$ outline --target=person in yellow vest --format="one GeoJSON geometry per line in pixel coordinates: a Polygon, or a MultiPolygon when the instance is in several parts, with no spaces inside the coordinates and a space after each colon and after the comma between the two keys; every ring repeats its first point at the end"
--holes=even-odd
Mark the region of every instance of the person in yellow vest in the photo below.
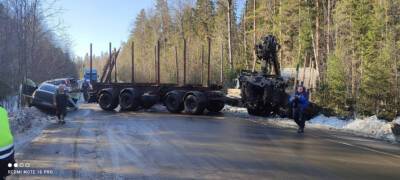
{"type": "Polygon", "coordinates": [[[9,170],[13,170],[14,162],[15,164],[14,155],[14,151],[13,136],[12,136],[9,124],[8,115],[7,111],[0,105],[0,180],[4,180],[9,174],[9,170]]]}

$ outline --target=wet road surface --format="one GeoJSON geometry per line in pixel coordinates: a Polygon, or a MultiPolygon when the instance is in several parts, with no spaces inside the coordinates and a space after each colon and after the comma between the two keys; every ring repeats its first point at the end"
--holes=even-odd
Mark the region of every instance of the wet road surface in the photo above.
{"type": "Polygon", "coordinates": [[[195,116],[170,114],[165,112],[129,112],[119,113],[102,111],[95,105],[83,105],[79,111],[70,114],[64,126],[53,124],[46,128],[40,136],[23,149],[18,150],[17,161],[21,162],[30,163],[31,169],[48,170],[50,175],[26,175],[12,176],[8,179],[400,179],[400,149],[399,145],[341,133],[327,132],[314,129],[307,129],[304,135],[298,135],[294,129],[258,124],[233,114],[221,114],[214,116],[195,116]]]}

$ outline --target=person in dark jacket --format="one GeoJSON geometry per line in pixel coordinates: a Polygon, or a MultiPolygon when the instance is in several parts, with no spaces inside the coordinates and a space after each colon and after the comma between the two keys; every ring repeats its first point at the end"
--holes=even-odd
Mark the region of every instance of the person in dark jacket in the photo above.
{"type": "Polygon", "coordinates": [[[65,85],[61,84],[63,85],[60,85],[54,99],[54,101],[56,108],[56,114],[58,118],[60,124],[65,124],[65,119],[64,121],[66,114],[67,116],[67,106],[69,98],[65,91],[65,85]]]}
{"type": "Polygon", "coordinates": [[[309,104],[308,94],[303,86],[298,86],[294,95],[290,97],[289,102],[290,100],[290,104],[292,111],[292,116],[294,120],[299,127],[298,129],[298,133],[304,133],[305,123],[305,119],[304,112],[308,106],[309,104]]]}
{"type": "Polygon", "coordinates": [[[89,100],[89,95],[88,93],[90,88],[89,81],[87,81],[85,80],[82,85],[82,89],[85,102],[88,102],[89,100]]]}

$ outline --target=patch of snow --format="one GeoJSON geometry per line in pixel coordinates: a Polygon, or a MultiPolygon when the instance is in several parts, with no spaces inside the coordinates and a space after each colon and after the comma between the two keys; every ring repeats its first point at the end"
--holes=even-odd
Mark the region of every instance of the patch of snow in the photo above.
{"type": "MultiPolygon", "coordinates": [[[[327,117],[323,115],[320,115],[306,122],[306,127],[316,128],[321,129],[336,130],[348,132],[359,135],[372,138],[381,139],[393,142],[396,142],[396,137],[392,131],[392,124],[396,123],[400,124],[400,116],[392,122],[388,122],[384,120],[380,120],[375,116],[363,118],[344,120],[337,117],[327,117]]],[[[296,123],[292,119],[284,118],[270,117],[268,118],[248,115],[246,108],[240,107],[224,106],[226,107],[222,110],[226,113],[232,113],[238,117],[244,117],[251,121],[263,124],[276,125],[282,127],[297,127],[296,123]]]]}
{"type": "Polygon", "coordinates": [[[9,96],[4,99],[0,101],[0,104],[9,112],[14,112],[18,111],[18,102],[19,98],[16,94],[16,96],[9,96]]]}
{"type": "Polygon", "coordinates": [[[364,118],[360,118],[348,120],[342,120],[336,117],[327,117],[321,115],[312,119],[306,124],[311,127],[322,128],[328,128],[340,130],[344,130],[350,132],[360,135],[373,138],[386,140],[394,142],[397,140],[391,129],[392,126],[390,122],[378,119],[376,116],[373,116],[364,118]]]}
{"type": "Polygon", "coordinates": [[[400,124],[400,117],[396,117],[398,118],[394,120],[393,123],[395,123],[400,124]]]}
{"type": "Polygon", "coordinates": [[[388,122],[383,120],[379,120],[376,116],[366,118],[362,119],[357,119],[352,121],[348,124],[346,125],[345,129],[353,130],[353,131],[362,133],[375,138],[384,139],[394,141],[396,140],[393,133],[392,132],[391,127],[391,123],[388,122]]]}
{"type": "Polygon", "coordinates": [[[287,118],[273,117],[266,118],[264,117],[249,115],[247,111],[247,108],[241,107],[237,107],[226,105],[225,105],[224,109],[221,111],[226,114],[226,113],[231,114],[231,116],[239,117],[248,119],[249,120],[257,123],[273,125],[284,127],[292,127],[296,126],[295,122],[292,120],[287,118]]]}
{"type": "Polygon", "coordinates": [[[27,144],[40,134],[45,127],[50,124],[50,123],[54,118],[47,115],[32,107],[31,108],[25,107],[17,110],[9,112],[9,118],[11,131],[13,132],[14,139],[14,143],[16,150],[21,149],[27,144]]]}
{"type": "Polygon", "coordinates": [[[143,111],[148,112],[165,112],[167,111],[165,106],[164,106],[161,104],[156,104],[151,107],[152,108],[147,109],[143,109],[143,111]]]}
{"type": "Polygon", "coordinates": [[[247,113],[247,109],[243,107],[237,107],[226,105],[225,106],[222,111],[225,112],[241,113],[247,113]]]}
{"type": "Polygon", "coordinates": [[[292,119],[284,118],[279,118],[275,117],[277,118],[269,118],[267,119],[267,123],[273,124],[278,126],[285,127],[297,127],[297,125],[292,119]]]}
{"type": "Polygon", "coordinates": [[[342,129],[343,128],[347,125],[348,121],[339,119],[340,118],[334,117],[327,117],[323,115],[320,115],[312,119],[307,124],[315,127],[320,126],[324,126],[338,129],[342,129]]]}

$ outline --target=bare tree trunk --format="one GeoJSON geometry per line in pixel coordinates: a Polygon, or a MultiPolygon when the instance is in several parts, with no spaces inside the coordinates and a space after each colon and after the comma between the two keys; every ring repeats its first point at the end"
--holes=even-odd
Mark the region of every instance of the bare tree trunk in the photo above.
{"type": "Polygon", "coordinates": [[[328,1],[327,14],[327,25],[326,40],[327,55],[331,54],[330,53],[330,33],[331,33],[330,29],[330,25],[331,9],[331,0],[326,0],[328,1]]]}
{"type": "Polygon", "coordinates": [[[315,35],[311,34],[312,42],[313,49],[315,62],[316,64],[316,66],[315,66],[318,72],[320,72],[319,68],[318,64],[319,66],[319,62],[317,58],[316,46],[315,43],[316,45],[315,41],[314,36],[315,35]]]}
{"type": "MultiPolygon", "coordinates": [[[[315,24],[316,28],[315,33],[315,54],[316,62],[318,62],[317,66],[321,67],[320,52],[320,9],[320,5],[319,1],[321,0],[317,0],[315,1],[316,5],[316,20],[315,24]]],[[[321,70],[320,75],[320,80],[323,79],[323,70],[322,68],[318,68],[321,70]]]]}
{"type": "Polygon", "coordinates": [[[179,84],[179,70],[178,55],[177,48],[175,45],[175,58],[176,72],[176,82],[178,86],[179,84]]]}
{"type": "Polygon", "coordinates": [[[302,85],[305,85],[306,78],[305,80],[306,71],[307,57],[306,56],[304,57],[303,68],[302,81],[302,85]]]}
{"type": "Polygon", "coordinates": [[[396,114],[398,114],[400,109],[400,105],[398,99],[399,101],[400,91],[398,76],[399,72],[398,71],[398,62],[397,55],[394,59],[395,66],[394,70],[395,76],[395,100],[394,98],[395,103],[394,103],[396,107],[399,107],[395,110],[396,112],[396,114]]]}
{"type": "MultiPolygon", "coordinates": [[[[279,34],[280,38],[282,38],[282,21],[279,21],[279,34]]],[[[280,50],[280,56],[279,54],[280,63],[283,65],[284,64],[283,59],[283,50],[280,50]]],[[[279,1],[279,13],[282,13],[282,1],[279,1]]],[[[281,39],[279,40],[283,41],[283,39],[281,39]]]]}
{"type": "MultiPolygon", "coordinates": [[[[40,0],[35,0],[32,2],[31,13],[32,18],[31,23],[33,24],[30,24],[31,36],[32,40],[31,38],[30,56],[28,57],[30,57],[27,64],[31,64],[32,62],[35,58],[35,51],[37,43],[38,34],[37,30],[38,16],[38,12],[40,0]]],[[[27,72],[26,77],[29,77],[29,73],[31,71],[35,71],[34,69],[30,69],[30,71],[28,69],[27,72]]]]}
{"type": "MultiPolygon", "coordinates": [[[[358,106],[359,88],[359,82],[361,81],[362,73],[362,69],[361,72],[358,72],[358,61],[356,57],[355,47],[354,36],[355,36],[353,32],[351,32],[351,46],[352,50],[351,69],[351,73],[352,95],[352,99],[353,113],[353,117],[356,117],[358,112],[358,106]]],[[[352,27],[353,25],[352,18],[350,18],[350,21],[352,27]]],[[[363,60],[361,58],[361,64],[363,60]]]]}
{"type": "Polygon", "coordinates": [[[308,87],[309,95],[309,99],[312,100],[313,93],[314,91],[313,92],[314,88],[314,69],[313,65],[314,67],[314,62],[313,62],[311,57],[309,57],[309,63],[310,61],[309,70],[309,78],[308,87]]]}
{"type": "Polygon", "coordinates": [[[201,82],[203,86],[204,80],[204,45],[202,45],[201,52],[201,82]]]}
{"type": "Polygon", "coordinates": [[[301,22],[301,0],[298,0],[299,5],[298,8],[298,24],[299,22],[298,26],[299,24],[298,28],[299,30],[298,39],[298,63],[300,63],[301,53],[301,40],[300,36],[301,22]]]}
{"type": "Polygon", "coordinates": [[[210,72],[211,68],[211,38],[209,37],[207,38],[208,44],[208,60],[207,58],[208,63],[207,74],[208,72],[207,79],[207,87],[210,87],[211,83],[211,70],[210,72]]]}
{"type": "Polygon", "coordinates": [[[232,3],[232,0],[228,0],[228,10],[227,14],[228,30],[228,57],[230,65],[230,70],[233,70],[234,66],[234,63],[232,57],[232,40],[231,23],[232,25],[231,20],[232,3]]]}
{"type": "Polygon", "coordinates": [[[246,25],[246,16],[248,0],[246,0],[244,9],[243,18],[243,37],[244,51],[244,55],[246,70],[250,69],[249,68],[249,64],[247,56],[247,42],[246,25]]]}
{"type": "Polygon", "coordinates": [[[220,59],[221,57],[220,64],[220,81],[222,87],[224,84],[224,62],[223,58],[224,60],[223,55],[223,43],[221,46],[221,55],[220,59]]]}
{"type": "Polygon", "coordinates": [[[256,61],[257,60],[256,53],[255,44],[256,46],[256,0],[253,0],[253,65],[252,69],[253,73],[255,71],[256,61]]]}
{"type": "Polygon", "coordinates": [[[311,81],[312,77],[312,63],[313,65],[311,58],[307,58],[309,59],[309,67],[308,71],[309,69],[308,74],[309,74],[308,81],[307,85],[308,89],[312,89],[311,81]]]}
{"type": "MultiPolygon", "coordinates": [[[[352,97],[355,101],[356,97],[356,87],[357,81],[356,76],[357,78],[356,67],[356,63],[354,47],[354,36],[352,32],[351,35],[351,46],[352,50],[351,65],[351,91],[352,97]]],[[[350,17],[350,22],[352,25],[352,20],[350,17]]]]}
{"type": "Polygon", "coordinates": [[[183,38],[183,64],[184,62],[183,67],[183,85],[186,85],[186,71],[187,57],[186,40],[187,39],[183,38]]]}

